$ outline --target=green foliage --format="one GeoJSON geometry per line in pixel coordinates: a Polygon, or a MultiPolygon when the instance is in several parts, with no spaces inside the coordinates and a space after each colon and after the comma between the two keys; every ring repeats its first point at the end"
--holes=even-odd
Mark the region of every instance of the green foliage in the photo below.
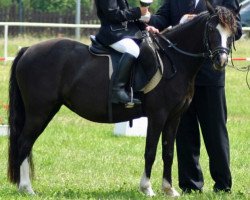
{"type": "MultiPolygon", "coordinates": [[[[76,0],[31,0],[20,0],[22,1],[16,0],[11,0],[13,1],[7,0],[0,0],[0,7],[9,7],[14,4],[17,6],[18,6],[20,2],[21,2],[25,10],[26,9],[32,9],[44,12],[59,12],[61,13],[69,11],[75,11],[76,4],[76,0]]],[[[93,6],[94,1],[92,0],[81,0],[81,4],[83,9],[91,9],[93,6]]]]}
{"type": "Polygon", "coordinates": [[[75,1],[69,0],[42,0],[44,1],[38,0],[30,0],[30,4],[31,8],[42,11],[57,12],[61,12],[72,9],[75,9],[75,1]]]}
{"type": "MultiPolygon", "coordinates": [[[[20,1],[23,5],[25,9],[33,9],[45,12],[61,12],[61,13],[71,10],[69,11],[75,10],[76,2],[76,0],[20,0],[11,0],[13,1],[7,0],[0,0],[0,7],[9,7],[13,4],[19,5],[20,1]]],[[[81,0],[82,9],[91,9],[93,8],[94,0],[81,0]]],[[[164,0],[154,0],[154,1],[150,8],[154,13],[160,6],[164,0]]],[[[136,0],[128,0],[131,7],[139,6],[139,0],[135,1],[136,0]]]]}
{"type": "Polygon", "coordinates": [[[13,3],[11,1],[7,0],[0,0],[0,7],[7,7],[11,5],[13,3]]]}
{"type": "MultiPolygon", "coordinates": [[[[152,12],[156,12],[159,7],[161,6],[164,1],[165,0],[154,0],[151,6],[150,7],[150,11],[152,12]]],[[[128,0],[130,6],[132,7],[139,6],[139,0],[135,1],[136,0],[128,0]]]]}

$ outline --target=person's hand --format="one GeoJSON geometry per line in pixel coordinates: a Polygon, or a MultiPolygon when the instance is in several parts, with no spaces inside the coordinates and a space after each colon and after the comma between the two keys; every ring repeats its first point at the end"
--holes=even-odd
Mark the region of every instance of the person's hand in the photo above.
{"type": "Polygon", "coordinates": [[[146,29],[148,32],[155,34],[155,33],[159,33],[159,30],[156,28],[152,26],[147,26],[146,29]]]}
{"type": "Polygon", "coordinates": [[[141,15],[142,16],[146,15],[149,11],[148,8],[149,7],[140,7],[141,15]]]}
{"type": "Polygon", "coordinates": [[[186,14],[181,17],[183,18],[181,18],[179,23],[182,24],[187,22],[191,20],[197,16],[196,14],[186,14]]]}

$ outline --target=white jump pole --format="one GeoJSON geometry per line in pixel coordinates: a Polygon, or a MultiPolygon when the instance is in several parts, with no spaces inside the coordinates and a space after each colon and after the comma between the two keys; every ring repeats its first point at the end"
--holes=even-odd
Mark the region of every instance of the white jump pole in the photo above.
{"type": "Polygon", "coordinates": [[[9,126],[7,125],[0,125],[0,136],[4,136],[9,135],[9,126]]]}
{"type": "MultiPolygon", "coordinates": [[[[76,2],[76,15],[75,24],[80,24],[81,22],[81,2],[82,1],[78,0],[76,2]]],[[[75,35],[77,40],[80,40],[81,35],[80,34],[80,27],[76,27],[75,31],[75,35]]]]}
{"type": "Polygon", "coordinates": [[[128,120],[127,122],[116,123],[114,129],[114,134],[118,136],[137,136],[146,137],[147,129],[147,127],[148,121],[146,117],[141,117],[143,118],[135,119],[133,121],[133,127],[131,127],[130,128],[128,120]]]}
{"type": "Polygon", "coordinates": [[[8,57],[8,25],[4,25],[4,61],[5,63],[8,57]]]}

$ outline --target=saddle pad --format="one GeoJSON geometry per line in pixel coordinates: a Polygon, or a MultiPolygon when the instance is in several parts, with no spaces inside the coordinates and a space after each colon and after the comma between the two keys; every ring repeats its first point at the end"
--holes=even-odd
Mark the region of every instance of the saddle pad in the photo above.
{"type": "Polygon", "coordinates": [[[96,56],[107,57],[107,58],[109,61],[109,78],[111,81],[111,77],[113,73],[113,63],[111,55],[107,54],[97,54],[93,53],[89,48],[89,52],[94,55],[96,56]]]}

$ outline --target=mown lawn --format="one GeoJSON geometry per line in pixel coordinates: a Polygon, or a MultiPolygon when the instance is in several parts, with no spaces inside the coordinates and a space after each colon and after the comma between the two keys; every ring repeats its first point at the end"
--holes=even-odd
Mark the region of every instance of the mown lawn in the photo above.
{"type": "MultiPolygon", "coordinates": [[[[144,161],[143,156],[144,152],[145,138],[137,137],[117,137],[113,135],[113,125],[99,124],[82,119],[64,107],[63,107],[46,129],[37,141],[33,149],[36,173],[36,177],[33,183],[33,187],[37,194],[31,199],[142,199],[147,199],[138,190],[139,181],[143,171],[144,161]]],[[[213,181],[210,176],[208,166],[208,160],[204,145],[202,145],[201,165],[203,169],[205,180],[204,192],[201,194],[196,194],[186,195],[179,198],[187,200],[192,199],[218,199],[237,200],[250,199],[250,177],[249,173],[250,169],[250,142],[249,138],[250,128],[250,91],[245,83],[246,73],[237,71],[229,67],[226,70],[227,76],[226,88],[228,109],[228,127],[231,145],[231,167],[233,178],[233,185],[232,194],[216,194],[212,192],[213,181]]],[[[7,165],[7,137],[0,137],[0,199],[30,199],[31,197],[18,193],[15,186],[8,183],[6,175],[7,165]]],[[[0,62],[0,123],[7,123],[6,115],[8,87],[8,80],[10,64],[4,65],[0,62]]],[[[154,199],[167,199],[161,192],[161,180],[162,172],[161,149],[159,145],[156,161],[153,168],[152,183],[157,195],[154,199]]],[[[14,38],[9,42],[10,48],[10,55],[14,56],[18,46],[27,46],[39,41],[33,38],[14,38]]],[[[237,51],[234,56],[250,57],[250,40],[237,42],[237,51]]],[[[173,169],[174,186],[178,189],[176,160],[175,158],[173,169]]],[[[243,66],[250,65],[250,63],[244,62],[235,62],[235,65],[243,66]]],[[[2,55],[2,42],[0,39],[0,55],[2,55]]]]}

